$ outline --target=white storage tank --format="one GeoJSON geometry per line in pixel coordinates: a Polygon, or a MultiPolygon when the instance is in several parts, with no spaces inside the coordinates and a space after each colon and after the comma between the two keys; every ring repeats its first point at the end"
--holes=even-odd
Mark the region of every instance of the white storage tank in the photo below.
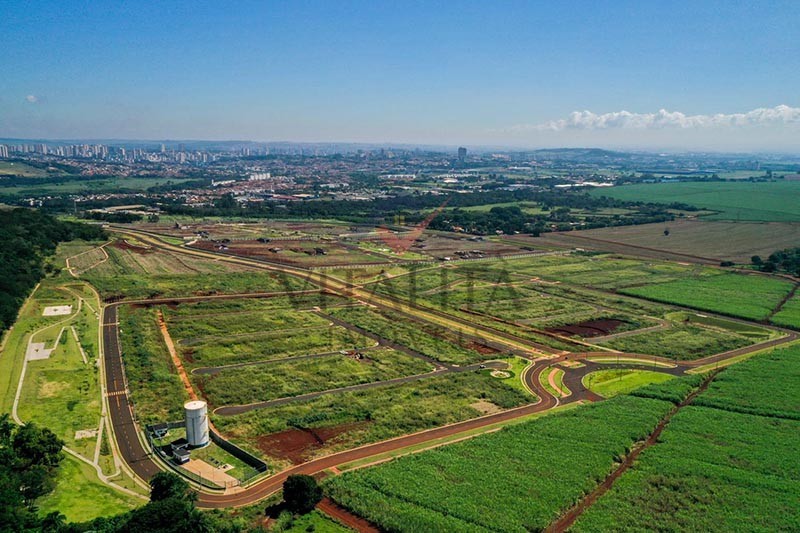
{"type": "Polygon", "coordinates": [[[207,409],[207,404],[203,401],[196,400],[187,402],[184,406],[185,410],[186,438],[190,447],[201,447],[207,445],[209,441],[209,429],[207,409]]]}

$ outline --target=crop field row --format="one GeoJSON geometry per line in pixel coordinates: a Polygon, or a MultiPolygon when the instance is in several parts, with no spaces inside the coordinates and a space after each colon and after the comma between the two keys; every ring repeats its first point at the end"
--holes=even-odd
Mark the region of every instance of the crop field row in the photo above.
{"type": "Polygon", "coordinates": [[[453,332],[441,327],[428,324],[415,324],[393,320],[377,312],[364,307],[352,307],[330,310],[329,315],[359,327],[381,337],[403,345],[422,354],[442,362],[462,365],[476,362],[488,358],[477,351],[463,347],[462,344],[468,344],[465,339],[460,339],[460,332],[453,332]]]}
{"type": "Polygon", "coordinates": [[[605,476],[636,441],[644,438],[673,406],[671,402],[622,396],[608,401],[506,428],[496,433],[477,437],[467,441],[400,458],[372,468],[346,473],[326,481],[326,491],[340,504],[387,530],[400,531],[528,531],[541,530],[605,476]]]}
{"type": "Polygon", "coordinates": [[[795,385],[800,377],[800,350],[794,347],[765,354],[726,369],[713,381],[708,389],[674,417],[660,437],[659,443],[642,454],[633,469],[628,471],[573,526],[574,531],[623,530],[748,531],[788,531],[800,528],[800,490],[796,481],[800,476],[800,464],[796,460],[796,445],[800,424],[800,396],[795,385]]]}
{"type": "Polygon", "coordinates": [[[793,181],[760,183],[698,182],[638,184],[591,190],[588,194],[625,200],[670,203],[677,202],[689,204],[699,208],[714,210],[719,212],[704,218],[719,220],[769,221],[800,221],[800,207],[796,199],[800,191],[800,182],[793,181]]]}
{"type": "Polygon", "coordinates": [[[723,274],[715,276],[685,279],[671,282],[652,284],[624,289],[620,291],[625,294],[642,297],[661,302],[680,305],[755,320],[762,320],[768,317],[773,310],[792,289],[793,284],[788,281],[752,275],[723,274]]]}
{"type": "Polygon", "coordinates": [[[366,383],[381,381],[433,371],[429,363],[394,350],[382,348],[363,352],[360,358],[339,354],[319,358],[298,360],[246,367],[225,369],[217,374],[192,376],[212,406],[236,404],[246,404],[366,383]]]}
{"type": "Polygon", "coordinates": [[[286,459],[300,454],[304,459],[398,436],[469,419],[484,414],[488,408],[507,409],[535,401],[534,397],[509,384],[507,380],[494,378],[487,373],[478,371],[441,374],[409,383],[388,385],[371,389],[324,396],[309,400],[256,410],[234,416],[212,417],[217,428],[241,444],[275,459],[286,459]],[[286,440],[300,440],[295,449],[287,448],[286,440]]]}
{"type": "Polygon", "coordinates": [[[796,329],[800,329],[800,291],[797,291],[795,295],[784,304],[776,314],[772,316],[771,321],[777,325],[791,327],[796,329]]]}

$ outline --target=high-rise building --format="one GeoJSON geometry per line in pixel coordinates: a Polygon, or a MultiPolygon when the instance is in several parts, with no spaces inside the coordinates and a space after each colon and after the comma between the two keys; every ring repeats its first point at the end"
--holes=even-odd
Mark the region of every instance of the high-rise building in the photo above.
{"type": "Polygon", "coordinates": [[[466,158],[467,153],[467,149],[464,147],[459,147],[458,150],[458,160],[463,162],[466,158]]]}
{"type": "Polygon", "coordinates": [[[6,145],[0,145],[0,158],[7,158],[9,157],[8,153],[8,149],[6,145]]]}

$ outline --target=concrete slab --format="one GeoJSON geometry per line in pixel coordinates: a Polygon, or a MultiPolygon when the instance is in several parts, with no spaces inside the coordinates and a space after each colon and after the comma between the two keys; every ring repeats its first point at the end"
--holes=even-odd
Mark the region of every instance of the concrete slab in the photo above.
{"type": "Polygon", "coordinates": [[[45,307],[43,311],[42,316],[55,316],[68,315],[72,313],[72,305],[63,305],[61,306],[51,306],[45,307]]]}
{"type": "Polygon", "coordinates": [[[29,361],[40,360],[44,360],[49,358],[54,349],[55,348],[47,349],[45,343],[29,343],[26,353],[26,359],[29,361]]]}
{"type": "Polygon", "coordinates": [[[223,487],[232,487],[239,484],[238,480],[226,473],[221,469],[213,466],[199,459],[191,459],[181,466],[187,470],[214,483],[223,487]]]}

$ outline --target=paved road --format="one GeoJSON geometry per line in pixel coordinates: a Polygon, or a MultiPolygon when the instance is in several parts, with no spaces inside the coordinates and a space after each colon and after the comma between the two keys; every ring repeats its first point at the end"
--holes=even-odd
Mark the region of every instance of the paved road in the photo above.
{"type": "Polygon", "coordinates": [[[103,312],[103,345],[104,365],[106,380],[106,394],[108,398],[109,414],[118,448],[125,463],[141,478],[146,481],[161,470],[152,459],[139,440],[137,429],[132,412],[132,405],[129,399],[119,343],[117,306],[113,305],[105,308],[103,312]]]}

